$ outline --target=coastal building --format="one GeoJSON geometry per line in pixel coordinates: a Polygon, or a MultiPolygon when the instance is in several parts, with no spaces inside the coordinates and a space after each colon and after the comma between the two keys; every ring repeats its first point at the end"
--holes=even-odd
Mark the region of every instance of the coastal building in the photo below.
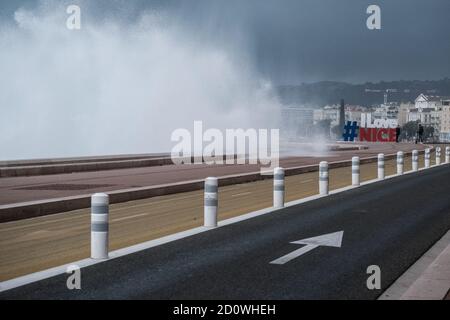
{"type": "Polygon", "coordinates": [[[330,124],[331,126],[335,126],[339,124],[340,116],[340,107],[337,105],[333,105],[329,106],[330,105],[323,107],[324,108],[314,110],[313,119],[314,123],[316,123],[323,120],[330,120],[330,124]]]}
{"type": "Polygon", "coordinates": [[[443,142],[450,142],[450,98],[448,99],[443,99],[442,102],[442,106],[440,124],[439,136],[439,140],[443,142]]]}
{"type": "Polygon", "coordinates": [[[404,126],[409,120],[408,119],[408,115],[410,110],[415,108],[415,105],[412,103],[409,102],[405,103],[401,103],[399,107],[397,117],[398,123],[400,126],[404,126]]]}

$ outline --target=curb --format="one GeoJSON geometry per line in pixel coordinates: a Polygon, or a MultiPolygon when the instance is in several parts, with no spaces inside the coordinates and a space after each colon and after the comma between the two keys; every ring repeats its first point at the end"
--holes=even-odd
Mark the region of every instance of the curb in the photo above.
{"type": "Polygon", "coordinates": [[[444,300],[450,288],[450,266],[447,261],[450,261],[450,229],[404,273],[385,291],[380,296],[377,300],[444,300]]]}

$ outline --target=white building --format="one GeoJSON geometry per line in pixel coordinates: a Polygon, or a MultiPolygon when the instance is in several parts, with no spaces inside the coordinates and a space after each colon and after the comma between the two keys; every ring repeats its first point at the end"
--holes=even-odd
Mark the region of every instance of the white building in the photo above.
{"type": "Polygon", "coordinates": [[[360,122],[361,120],[361,115],[362,113],[366,113],[368,112],[367,108],[365,108],[361,106],[354,106],[350,105],[345,107],[345,121],[352,121],[360,122]]]}
{"type": "Polygon", "coordinates": [[[421,94],[416,98],[415,103],[415,108],[419,109],[430,108],[437,110],[438,109],[442,106],[442,97],[438,96],[433,96],[421,94]]]}
{"type": "Polygon", "coordinates": [[[435,130],[435,136],[441,139],[446,140],[450,131],[446,123],[441,124],[441,118],[447,119],[447,107],[443,113],[443,107],[448,105],[450,98],[448,97],[436,96],[420,94],[415,101],[415,108],[419,114],[424,114],[414,118],[418,118],[424,126],[432,126],[435,130]]]}
{"type": "Polygon", "coordinates": [[[410,110],[415,108],[415,105],[412,103],[407,102],[409,103],[401,103],[399,107],[397,117],[398,123],[400,126],[404,126],[409,120],[408,117],[410,110]]]}
{"type": "Polygon", "coordinates": [[[393,103],[384,103],[386,104],[382,104],[378,107],[375,110],[372,114],[373,119],[397,119],[398,117],[399,108],[397,104],[393,103]]]}
{"type": "Polygon", "coordinates": [[[439,140],[445,142],[450,142],[450,98],[446,98],[442,99],[442,106],[440,124],[439,140]]]}
{"type": "Polygon", "coordinates": [[[330,106],[326,106],[323,108],[314,110],[314,112],[313,119],[315,124],[319,121],[326,120],[330,120],[330,123],[331,127],[335,126],[339,124],[340,116],[340,107],[337,105],[334,105],[330,106]]]}
{"type": "Polygon", "coordinates": [[[413,121],[419,121],[422,125],[426,126],[430,126],[433,125],[435,118],[435,113],[434,109],[430,108],[420,108],[422,109],[417,108],[413,108],[409,110],[408,117],[408,122],[413,121]]]}

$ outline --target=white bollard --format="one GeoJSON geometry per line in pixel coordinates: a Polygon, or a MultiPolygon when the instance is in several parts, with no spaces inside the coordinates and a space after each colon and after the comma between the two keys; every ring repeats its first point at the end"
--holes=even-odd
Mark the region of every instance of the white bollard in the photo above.
{"type": "Polygon", "coordinates": [[[352,158],[352,185],[355,186],[359,186],[360,184],[360,158],[357,156],[353,157],[352,158]]]}
{"type": "Polygon", "coordinates": [[[450,163],[450,147],[447,146],[445,150],[446,150],[445,153],[445,163],[450,163]]]}
{"type": "Polygon", "coordinates": [[[418,171],[418,152],[417,150],[413,150],[412,153],[412,170],[414,171],[418,171]]]}
{"type": "Polygon", "coordinates": [[[430,167],[430,150],[428,147],[426,150],[425,148],[424,164],[425,169],[430,167]]]}
{"type": "Polygon", "coordinates": [[[218,195],[218,179],[215,177],[209,177],[205,179],[204,194],[204,226],[212,228],[217,227],[218,195]]]}
{"type": "Polygon", "coordinates": [[[108,259],[109,241],[109,195],[102,193],[97,193],[91,196],[91,259],[108,259]]]}
{"type": "Polygon", "coordinates": [[[319,194],[322,195],[327,195],[329,191],[329,179],[328,166],[328,162],[326,161],[321,161],[319,165],[319,194]]]}
{"type": "Polygon", "coordinates": [[[385,179],[385,165],[384,154],[380,153],[379,155],[378,153],[378,179],[380,180],[385,179]]]}
{"type": "Polygon", "coordinates": [[[278,167],[274,169],[273,186],[273,205],[275,208],[279,208],[284,207],[285,195],[285,176],[284,169],[279,167],[278,167]]]}
{"type": "Polygon", "coordinates": [[[440,165],[441,163],[441,151],[442,151],[441,147],[437,147],[436,150],[436,165],[440,165]]]}
{"type": "Polygon", "coordinates": [[[403,174],[403,173],[404,155],[402,151],[398,151],[397,154],[397,174],[399,175],[403,174]]]}

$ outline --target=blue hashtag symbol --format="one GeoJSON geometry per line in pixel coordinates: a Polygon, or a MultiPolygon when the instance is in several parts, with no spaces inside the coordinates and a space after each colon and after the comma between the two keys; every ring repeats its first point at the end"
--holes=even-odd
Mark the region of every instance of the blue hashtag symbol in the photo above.
{"type": "Polygon", "coordinates": [[[344,141],[354,141],[355,138],[358,137],[358,132],[359,126],[358,126],[356,121],[347,121],[345,125],[344,126],[344,131],[343,135],[344,141]]]}

